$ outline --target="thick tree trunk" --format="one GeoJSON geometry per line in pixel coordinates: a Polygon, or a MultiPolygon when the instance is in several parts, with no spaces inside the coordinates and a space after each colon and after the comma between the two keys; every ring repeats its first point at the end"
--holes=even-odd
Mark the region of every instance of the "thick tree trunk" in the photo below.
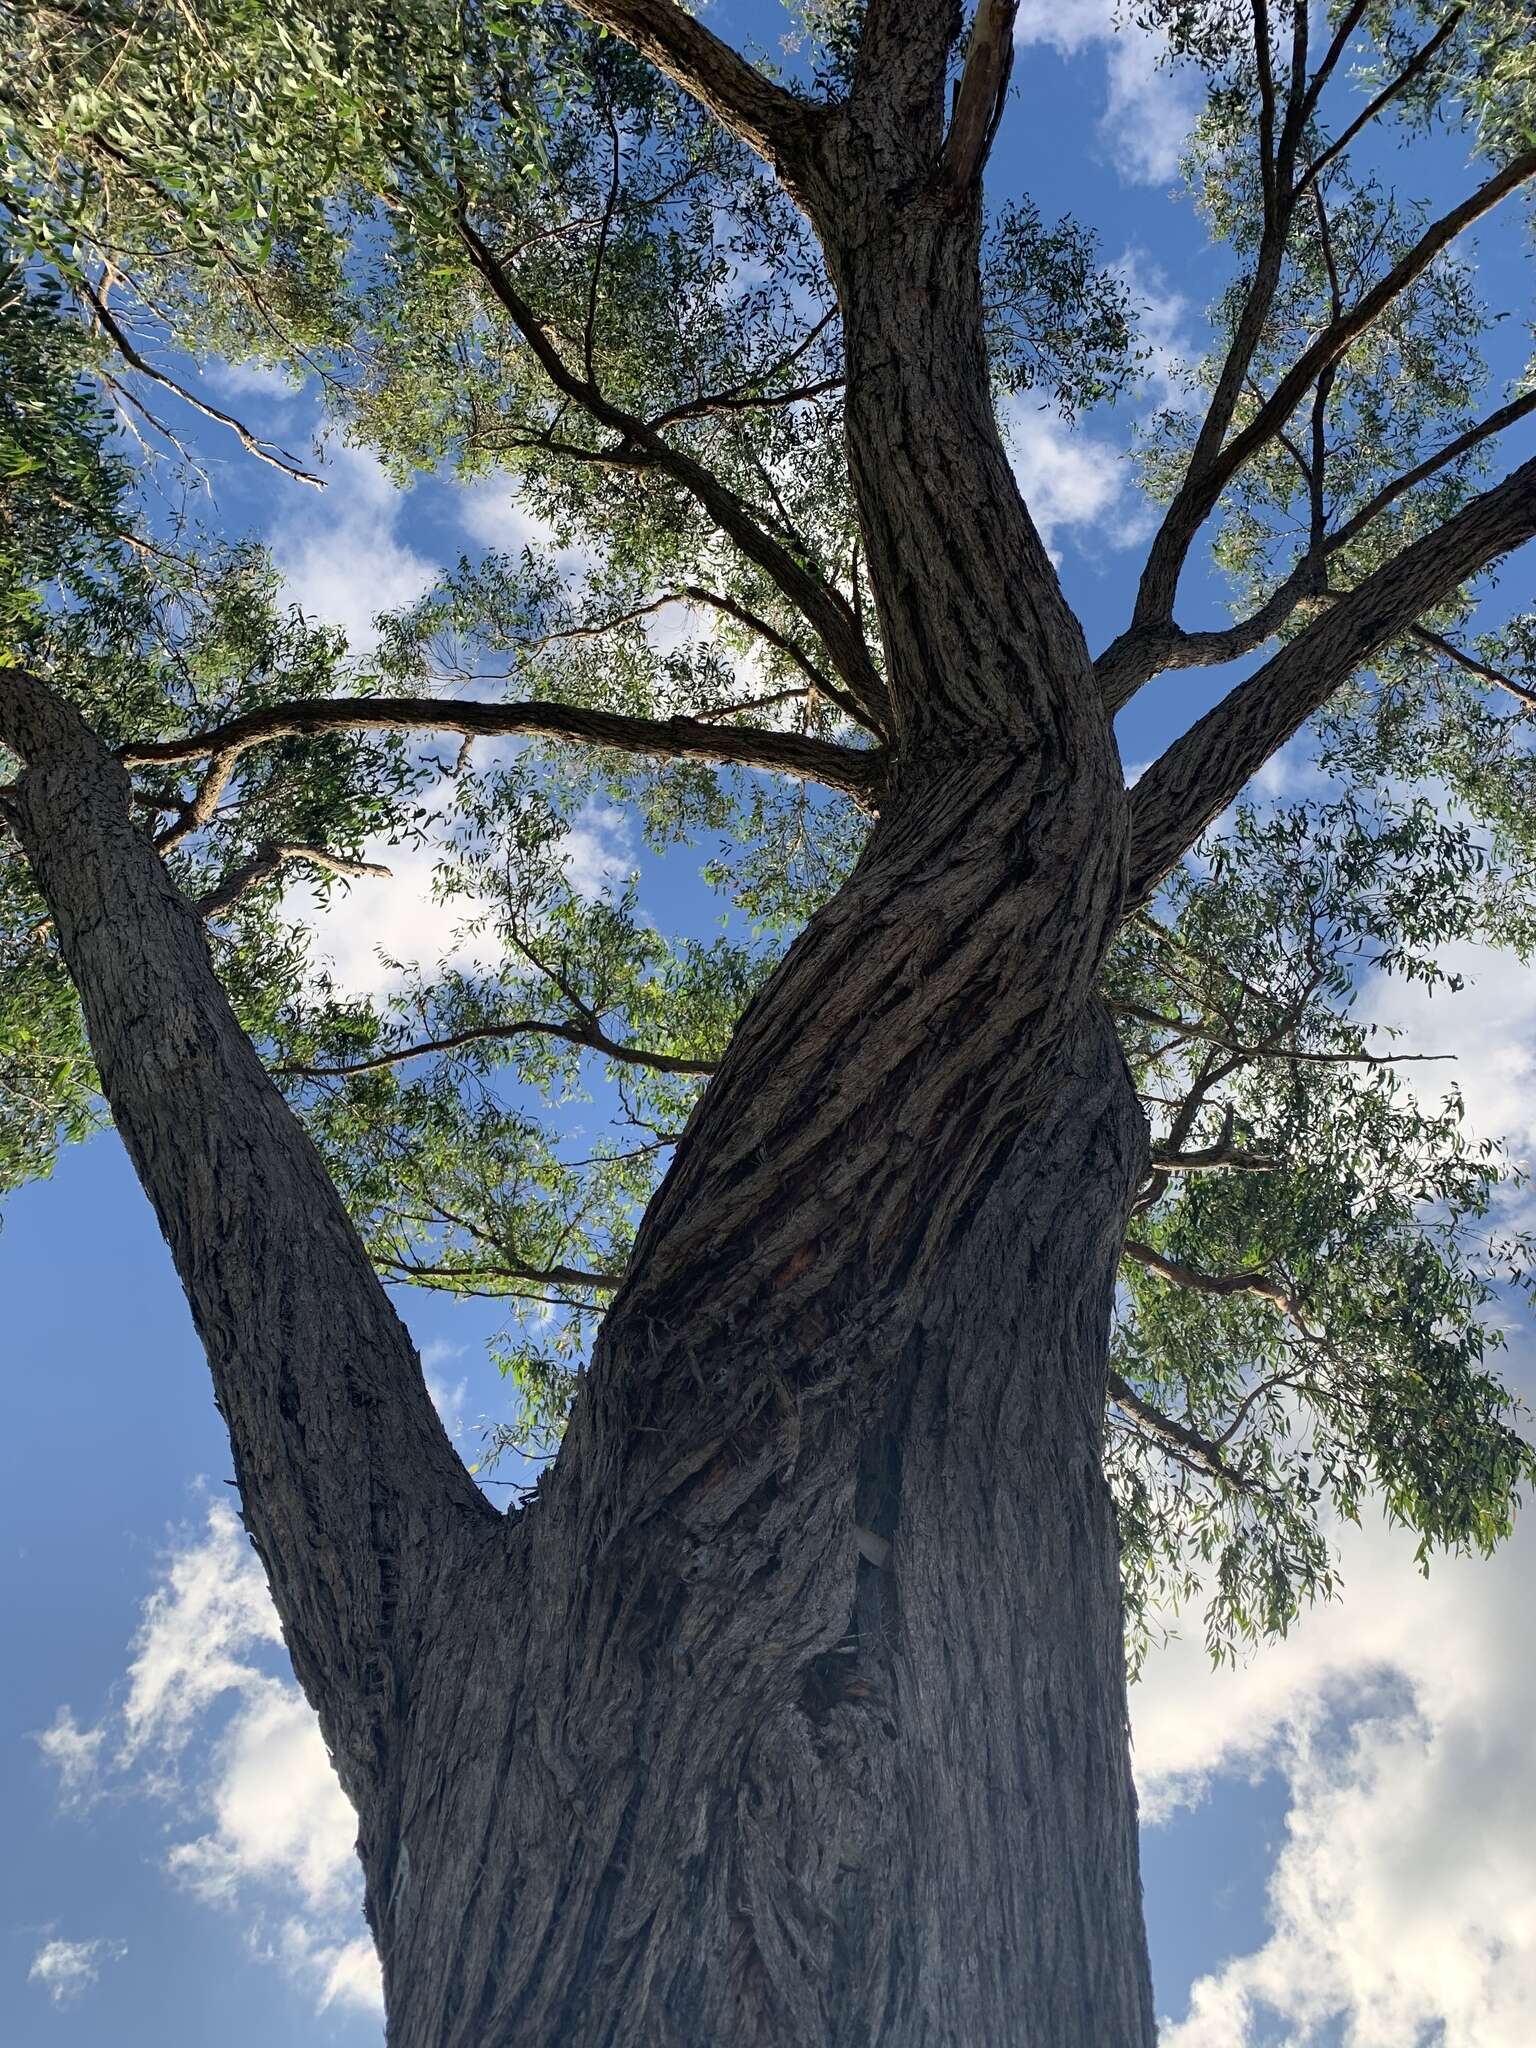
{"type": "Polygon", "coordinates": [[[127,816],[123,778],[72,716],[34,692],[17,732],[32,764],[14,810],[80,983],[116,1117],[160,1213],[208,1347],[248,1506],[298,1667],[353,1796],[396,2048],[772,2043],[1143,2048],[1152,2038],[1126,1746],[1115,1537],[1099,1461],[1106,1320],[1126,1209],[1144,1160],[1139,1113],[1111,1031],[1089,996],[1061,998],[1051,927],[1021,921],[1020,906],[1085,916],[1098,891],[1041,854],[1052,793],[1013,748],[926,773],[884,818],[850,887],[809,929],[748,1018],[651,1214],[557,1468],[519,1518],[494,1519],[450,1461],[405,1342],[312,1156],[220,999],[198,928],[127,816]]]}
{"type": "MultiPolygon", "coordinates": [[[[377,1874],[373,1910],[390,1989],[393,2040],[408,2048],[695,2048],[726,2041],[748,2048],[1145,2048],[1153,2040],[1126,1740],[1116,1540],[1100,1462],[1106,1320],[1126,1204],[1143,1158],[1139,1113],[1107,1023],[1088,1010],[1033,1081],[1038,1106],[906,1279],[894,1262],[877,1294],[842,1293],[846,1269],[785,1260],[707,1333],[661,1287],[611,1324],[568,1451],[517,1529],[507,1580],[449,1645],[417,1697],[397,1871],[377,1874]]],[[[904,1168],[913,1211],[950,1211],[945,1164],[920,1150],[904,1168]]]]}
{"type": "MultiPolygon", "coordinates": [[[[307,1142],[264,1077],[220,995],[195,920],[128,819],[123,777],[74,718],[24,679],[0,680],[0,732],[29,763],[12,809],[82,993],[109,1100],[174,1249],[210,1357],[247,1504],[298,1668],[352,1795],[396,2048],[1149,2048],[1153,2039],[1127,1747],[1115,1533],[1100,1460],[1107,1324],[1123,1225],[1146,1159],[1139,1107],[1092,986],[1124,895],[1128,817],[1117,757],[1081,638],[1018,496],[991,417],[981,356],[974,196],[929,198],[823,228],[847,321],[850,451],[898,727],[888,804],[851,881],[811,923],[743,1022],[648,1213],[555,1468],[520,1515],[494,1518],[451,1457],[406,1341],[307,1142]]],[[[858,153],[901,169],[901,139],[874,137],[858,153]]]]}

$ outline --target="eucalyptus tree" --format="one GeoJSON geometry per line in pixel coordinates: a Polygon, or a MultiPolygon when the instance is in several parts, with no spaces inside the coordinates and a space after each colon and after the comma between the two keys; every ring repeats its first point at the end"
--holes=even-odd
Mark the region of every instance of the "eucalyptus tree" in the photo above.
{"type": "MultiPolygon", "coordinates": [[[[982,194],[1010,83],[1011,7],[884,0],[808,12],[792,74],[749,60],[672,2],[31,6],[5,9],[8,240],[83,316],[98,382],[148,437],[183,403],[303,487],[313,476],[198,393],[185,356],[254,358],[314,377],[340,425],[394,466],[509,477],[547,525],[545,549],[463,563],[360,659],[285,612],[260,557],[108,524],[63,602],[15,608],[0,728],[20,771],[7,788],[6,952],[51,998],[8,1015],[29,1067],[22,1171],[105,1102],[158,1212],[207,1351],[251,1534],[358,1824],[394,2042],[1151,2043],[1125,1715],[1122,1569],[1133,1623],[1204,1585],[1213,1645],[1284,1625],[1332,1576],[1323,1516],[1379,1495],[1424,1547],[1491,1544],[1532,1470],[1478,1314],[1527,1248],[1491,1232],[1504,1170],[1349,1012],[1365,971],[1438,977],[1447,939],[1530,943],[1518,734],[1481,739],[1491,689],[1521,701],[1522,624],[1501,653],[1463,639],[1479,579],[1536,533],[1536,462],[1493,467],[1536,398],[1528,379],[1487,404],[1480,306],[1460,239],[1536,173],[1532,39],[1521,4],[1145,5],[1140,15],[1209,85],[1189,175],[1235,266],[1203,362],[1141,449],[1161,513],[1126,628],[1093,660],[1007,457],[998,404],[1028,387],[1088,406],[1135,378],[1134,306],[1081,227],[982,194]],[[513,1514],[493,1510],[446,1440],[379,1276],[539,1303],[558,1341],[510,1335],[508,1359],[560,1454],[513,1514]],[[355,874],[370,838],[438,835],[445,906],[472,901],[484,954],[367,1004],[308,975],[282,880],[355,874]],[[714,842],[710,875],[740,913],[719,941],[663,938],[627,889],[582,897],[560,860],[573,812],[596,785],[631,799],[655,844],[714,842]],[[1252,670],[1126,789],[1113,715],[1169,672],[1252,656],[1252,670]],[[1314,804],[1225,815],[1266,760],[1319,713],[1341,780],[1314,804]],[[1422,209],[1379,142],[1449,126],[1471,166],[1449,211],[1422,209]],[[597,1074],[634,1139],[577,1158],[555,1112],[597,1074]],[[1181,624],[1180,580],[1208,531],[1236,593],[1231,625],[1181,624]],[[1403,764],[1438,771],[1465,815],[1399,789],[1403,764]]],[[[99,420],[66,375],[41,475],[68,444],[109,460],[99,420]]]]}

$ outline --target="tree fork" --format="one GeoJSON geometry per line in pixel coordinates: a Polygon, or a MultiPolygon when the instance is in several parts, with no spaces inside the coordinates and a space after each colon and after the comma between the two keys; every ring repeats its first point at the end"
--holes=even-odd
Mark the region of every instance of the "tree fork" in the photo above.
{"type": "Polygon", "coordinates": [[[554,1470],[523,1514],[505,1522],[481,1501],[436,1424],[412,1353],[319,1166],[217,991],[197,920],[130,819],[126,776],[69,708],[28,677],[0,684],[0,730],[28,767],[6,804],[34,864],[82,994],[107,1094],[177,1257],[233,1438],[242,1494],[294,1655],[358,1812],[368,1900],[399,2048],[742,2043],[1151,2044],[1126,1737],[1115,1531],[1099,1461],[1106,1325],[1125,1214],[1147,1162],[1139,1112],[1112,1033],[1087,988],[1123,858],[1123,805],[1104,866],[1073,843],[1021,881],[1017,848],[1060,845],[1058,784],[1013,743],[958,750],[900,791],[847,889],[809,927],[749,1014],[649,1216],[554,1470]],[[1070,922],[1101,935],[1064,947],[1070,922]]]}

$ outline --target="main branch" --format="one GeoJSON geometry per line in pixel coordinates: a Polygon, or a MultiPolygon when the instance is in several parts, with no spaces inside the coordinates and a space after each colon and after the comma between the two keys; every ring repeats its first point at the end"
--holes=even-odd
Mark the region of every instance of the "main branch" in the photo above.
{"type": "Polygon", "coordinates": [[[1154,671],[1172,614],[1180,572],[1196,533],[1217,504],[1223,490],[1251,458],[1279,435],[1309,389],[1459,235],[1536,174],[1536,148],[1520,153],[1457,206],[1432,225],[1379,282],[1321,332],[1291,366],[1245,427],[1222,444],[1226,420],[1231,414],[1230,373],[1249,339],[1249,313],[1258,294],[1252,293],[1186,474],[1153,542],[1140,583],[1131,627],[1104,659],[1114,674],[1112,696],[1121,703],[1154,671]]]}
{"type": "Polygon", "coordinates": [[[1493,561],[1536,534],[1536,461],[1534,457],[1381,569],[1326,612],[1172,744],[1131,791],[1133,842],[1126,910],[1140,907],[1261,766],[1364,662],[1493,561]]]}
{"type": "Polygon", "coordinates": [[[838,788],[866,805],[874,802],[883,781],[884,757],[878,750],[859,750],[801,735],[719,725],[688,717],[650,719],[537,701],[494,704],[427,698],[376,698],[304,699],[243,714],[207,732],[169,740],[133,743],[119,751],[126,766],[189,763],[211,755],[228,760],[254,746],[281,739],[341,731],[396,732],[437,730],[471,738],[521,736],[591,745],[634,754],[710,761],[789,774],[838,788]]]}
{"type": "Polygon", "coordinates": [[[797,98],[772,81],[674,0],[573,0],[578,12],[627,41],[684,91],[706,108],[727,131],[744,141],[774,166],[790,185],[803,166],[822,108],[797,98]]]}
{"type": "Polygon", "coordinates": [[[128,776],[70,705],[32,675],[0,669],[0,740],[25,763],[4,804],[47,904],[83,1008],[105,1097],[170,1246],[199,1331],[230,1437],[246,1525],[265,1563],[289,1648],[353,1802],[379,1809],[398,1767],[402,1703],[421,1640],[440,1624],[469,1560],[501,1525],[453,1451],[432,1406],[413,1344],[394,1313],[316,1150],[263,1069],[213,972],[198,911],[177,891],[154,848],[132,819],[128,776]]]}

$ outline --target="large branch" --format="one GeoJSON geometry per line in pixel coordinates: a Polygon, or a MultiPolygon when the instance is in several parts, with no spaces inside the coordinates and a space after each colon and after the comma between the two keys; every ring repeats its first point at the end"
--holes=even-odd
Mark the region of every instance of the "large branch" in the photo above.
{"type": "Polygon", "coordinates": [[[69,705],[33,676],[0,669],[0,739],[26,766],[3,800],[50,912],[81,1002],[104,1095],[169,1244],[210,1364],[220,1410],[229,1430],[246,1524],[263,1559],[294,1662],[353,1800],[378,1790],[398,1753],[402,1714],[422,1636],[445,1624],[467,1560],[499,1527],[449,1443],[428,1396],[416,1351],[391,1306],[315,1148],[285,1104],[231,1010],[211,964],[201,922],[132,818],[128,775],[69,705]]]}
{"type": "Polygon", "coordinates": [[[576,10],[628,42],[684,91],[704,106],[723,126],[775,166],[791,186],[804,163],[817,123],[824,118],[824,109],[797,98],[773,82],[674,0],[574,0],[576,10]]]}
{"type": "Polygon", "coordinates": [[[1012,68],[1014,23],[1019,0],[980,0],[971,26],[964,67],[956,92],[954,109],[944,147],[942,169],[953,185],[964,187],[980,176],[996,133],[1012,68]]]}
{"type": "Polygon", "coordinates": [[[874,799],[883,780],[884,756],[800,735],[716,725],[688,717],[650,719],[544,702],[481,703],[432,698],[369,698],[305,699],[245,713],[207,732],[170,740],[133,743],[119,751],[127,766],[188,763],[210,755],[228,758],[270,741],[341,731],[400,732],[433,730],[460,734],[463,738],[521,736],[586,744],[642,755],[712,761],[790,774],[838,788],[866,804],[874,799]]]}
{"type": "Polygon", "coordinates": [[[1433,224],[1391,270],[1305,349],[1246,426],[1218,449],[1210,429],[1225,394],[1226,370],[1183,481],[1152,544],[1138,590],[1131,634],[1164,624],[1171,618],[1180,572],[1193,539],[1229,482],[1255,453],[1277,437],[1317,377],[1338,360],[1394,300],[1407,290],[1460,234],[1536,174],[1536,150],[1526,150],[1503,167],[1459,205],[1433,224]]]}
{"type": "MultiPolygon", "coordinates": [[[[1326,597],[1327,562],[1403,496],[1463,456],[1536,411],[1535,386],[1442,445],[1372,493],[1342,525],[1313,542],[1286,577],[1252,613],[1228,627],[1190,632],[1171,620],[1150,623],[1121,635],[1096,661],[1095,668],[1108,710],[1118,711],[1150,676],[1169,670],[1218,665],[1242,657],[1273,637],[1308,601],[1326,597]]],[[[1505,677],[1489,677],[1514,689],[1505,677]]]]}
{"type": "Polygon", "coordinates": [[[1325,613],[1174,743],[1142,777],[1131,793],[1133,841],[1126,910],[1143,905],[1210,823],[1216,819],[1269,757],[1368,659],[1494,560],[1536,534],[1536,462],[1535,457],[1383,567],[1325,613]]]}

